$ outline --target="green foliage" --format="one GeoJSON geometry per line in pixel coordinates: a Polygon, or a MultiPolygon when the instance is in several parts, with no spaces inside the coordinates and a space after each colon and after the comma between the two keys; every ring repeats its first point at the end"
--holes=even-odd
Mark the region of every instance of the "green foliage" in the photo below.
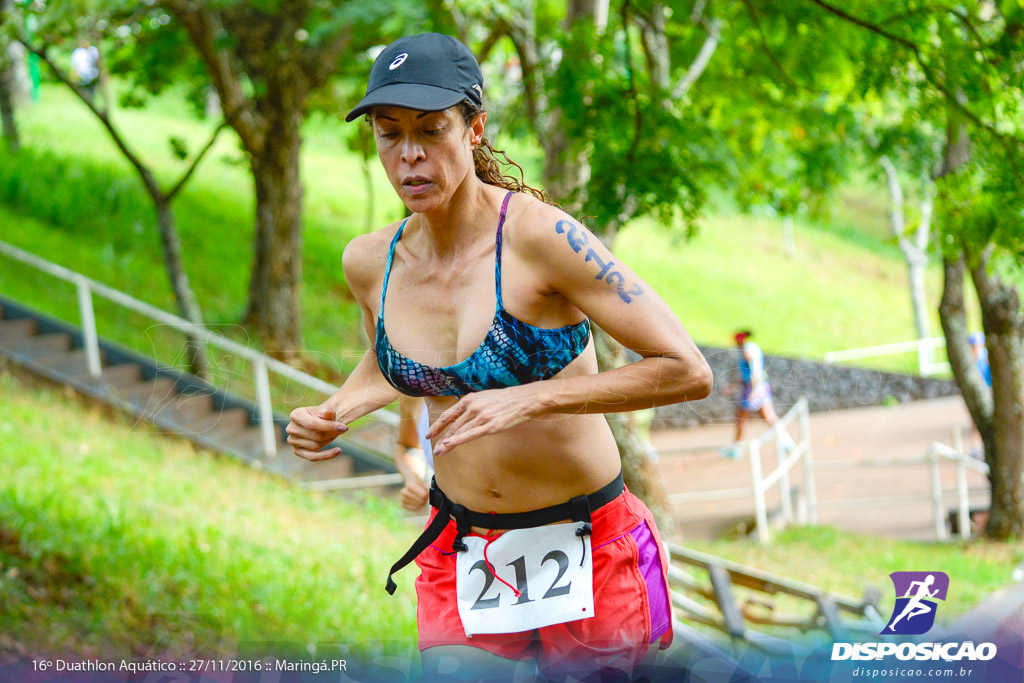
{"type": "Polygon", "coordinates": [[[967,245],[973,253],[979,253],[984,246],[991,244],[998,248],[998,252],[1019,262],[1024,259],[1024,207],[1024,190],[1007,181],[1006,174],[1012,178],[1013,170],[993,161],[991,157],[976,157],[971,166],[940,180],[940,225],[945,249],[953,254],[967,245]]]}
{"type": "MultiPolygon", "coordinates": [[[[801,214],[825,216],[822,227],[887,258],[893,253],[864,232],[862,221],[832,220],[825,208],[837,205],[835,190],[875,156],[888,153],[915,180],[934,166],[950,105],[934,73],[942,67],[962,82],[970,111],[1003,136],[1020,136],[1020,85],[1007,80],[1010,66],[1019,62],[1020,9],[1009,3],[983,19],[980,9],[945,12],[924,2],[856,2],[844,7],[850,14],[875,23],[895,39],[843,20],[810,0],[782,4],[766,0],[702,5],[706,18],[723,20],[722,39],[702,76],[684,97],[665,103],[666,92],[654,77],[643,22],[654,2],[611,3],[608,28],[600,34],[587,24],[564,30],[565,6],[556,2],[534,2],[534,30],[538,36],[549,116],[557,110],[570,145],[566,155],[584,154],[592,168],[581,211],[598,229],[611,222],[649,214],[681,236],[691,232],[710,194],[727,195],[740,209],[768,216],[801,214]],[[921,46],[920,60],[899,40],[921,46]]],[[[301,35],[272,35],[291,49],[313,48],[343,26],[355,26],[352,51],[338,66],[338,77],[311,97],[308,107],[328,120],[344,112],[361,94],[372,58],[371,46],[383,44],[402,34],[432,28],[466,32],[467,40],[479,44],[499,19],[518,17],[523,5],[465,0],[442,3],[400,2],[390,14],[372,3],[313,4],[301,35]]],[[[202,93],[206,78],[181,29],[159,6],[50,0],[46,13],[56,33],[104,31],[106,56],[133,104],[158,101],[171,83],[190,100],[202,93]]],[[[999,207],[1020,207],[1020,187],[1008,146],[970,120],[975,166],[960,193],[939,201],[940,219],[946,205],[952,212],[943,222],[951,236],[996,240],[1010,257],[1024,254],[1020,211],[999,211],[999,207]]],[[[47,223],[106,236],[114,227],[146,225],[146,210],[123,199],[96,207],[96,197],[120,197],[124,181],[87,168],[85,181],[74,188],[53,183],[59,199],[50,207],[41,197],[53,180],[28,174],[6,190],[8,199],[47,223]],[[98,224],[103,211],[113,211],[110,227],[98,224]],[[67,211],[70,206],[93,206],[93,211],[67,211]]],[[[511,41],[502,39],[492,51],[487,70],[493,120],[511,140],[529,133],[520,84],[503,81],[497,68],[516,53],[511,41]]],[[[665,31],[670,57],[669,86],[682,78],[707,38],[707,29],[693,17],[697,4],[681,0],[669,2],[665,31]]],[[[335,246],[329,225],[337,221],[338,193],[310,182],[305,193],[314,204],[312,241],[335,246]]],[[[368,159],[373,153],[359,123],[328,130],[368,159]]],[[[179,157],[199,141],[161,129],[160,155],[179,157]]],[[[273,14],[284,2],[242,3],[231,0],[214,5],[221,12],[273,14]]],[[[336,267],[333,247],[306,250],[316,263],[307,273],[336,267]]],[[[108,236],[114,246],[131,243],[132,231],[108,236]]],[[[244,246],[226,257],[245,269],[244,246]]],[[[347,172],[348,185],[359,191],[358,173],[347,172]]],[[[334,167],[314,150],[317,169],[334,167]]],[[[311,296],[311,306],[326,313],[329,307],[311,296]]],[[[218,206],[201,208],[219,221],[218,206]]],[[[244,176],[231,174],[234,185],[245,185],[244,176]]],[[[229,155],[240,165],[246,162],[233,149],[229,155]]],[[[214,317],[230,319],[226,305],[214,317]]],[[[42,163],[59,169],[64,160],[42,163]]],[[[235,207],[234,218],[248,213],[235,207]]],[[[143,136],[144,124],[132,130],[143,136]]]]}
{"type": "Polygon", "coordinates": [[[708,152],[714,149],[710,128],[687,109],[680,113],[663,106],[651,89],[649,74],[637,68],[643,55],[636,54],[628,31],[607,32],[599,36],[587,22],[578,22],[562,46],[567,55],[587,55],[584,59],[563,58],[547,82],[548,97],[558,102],[561,124],[572,146],[568,155],[581,148],[591,168],[581,212],[594,217],[597,226],[648,214],[656,214],[664,225],[672,225],[677,214],[690,228],[706,201],[707,178],[716,167],[708,152]]]}
{"type": "Polygon", "coordinates": [[[105,33],[107,40],[106,58],[109,72],[126,86],[121,101],[122,106],[137,108],[143,106],[153,97],[172,87],[183,89],[193,115],[202,116],[205,111],[207,94],[211,86],[201,61],[193,54],[186,34],[167,12],[152,5],[129,27],[138,26],[138,30],[124,31],[123,25],[112,25],[105,33]]]}
{"type": "Polygon", "coordinates": [[[887,145],[898,148],[917,160],[917,168],[934,170],[936,142],[947,144],[945,132],[963,129],[970,138],[970,160],[956,172],[970,178],[945,179],[940,187],[939,213],[940,224],[955,244],[967,244],[975,252],[990,244],[1020,254],[1020,207],[1024,205],[1024,128],[1020,114],[1024,96],[1024,85],[1018,71],[1024,57],[1024,12],[1018,3],[983,4],[947,7],[924,2],[859,2],[843,4],[844,18],[820,2],[814,12],[816,19],[833,32],[832,45],[848,54],[855,78],[865,84],[858,93],[866,104],[888,109],[891,128],[878,127],[876,149],[885,154],[887,145]]]}
{"type": "Polygon", "coordinates": [[[733,189],[739,206],[745,209],[766,208],[778,215],[824,215],[833,191],[848,177],[857,159],[852,141],[859,133],[859,125],[848,97],[854,85],[846,55],[835,49],[827,31],[807,19],[806,12],[792,3],[747,2],[713,9],[726,23],[725,35],[707,70],[692,90],[692,107],[702,110],[721,135],[720,143],[728,157],[728,173],[718,180],[733,189]]]}
{"type": "Polygon", "coordinates": [[[105,243],[118,250],[129,250],[141,240],[155,243],[155,235],[147,228],[152,222],[152,206],[140,190],[136,179],[105,166],[84,162],[81,158],[64,156],[45,149],[24,148],[18,154],[0,153],[4,157],[0,169],[0,199],[4,204],[19,206],[21,211],[41,221],[64,230],[70,237],[105,243]]]}

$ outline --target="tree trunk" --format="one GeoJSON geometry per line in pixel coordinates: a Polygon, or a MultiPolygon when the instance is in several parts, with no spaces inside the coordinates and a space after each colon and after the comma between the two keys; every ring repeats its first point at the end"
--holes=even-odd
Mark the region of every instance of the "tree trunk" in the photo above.
{"type": "Polygon", "coordinates": [[[1024,315],[1018,290],[988,272],[988,260],[984,254],[973,267],[971,273],[979,298],[992,378],[992,422],[995,434],[994,455],[989,458],[992,503],[985,533],[991,538],[999,540],[1024,536],[1024,423],[1024,315]]]}
{"type": "MultiPolygon", "coordinates": [[[[944,256],[944,288],[940,314],[947,342],[947,350],[954,376],[985,448],[985,459],[990,469],[991,507],[984,534],[1000,540],[1024,536],[1024,360],[1024,318],[1019,291],[988,273],[988,248],[972,265],[971,274],[980,304],[992,379],[992,391],[988,389],[976,368],[967,346],[962,290],[965,264],[965,250],[963,246],[955,258],[944,256]]],[[[970,159],[970,142],[966,127],[951,110],[947,128],[947,140],[943,160],[937,176],[941,177],[955,172],[970,159]]]]}
{"type": "Polygon", "coordinates": [[[2,122],[3,136],[10,150],[17,151],[21,145],[14,115],[14,82],[15,74],[13,65],[6,63],[7,55],[0,55],[0,118],[2,122]]]}
{"type": "Polygon", "coordinates": [[[927,265],[927,256],[926,251],[929,229],[931,200],[927,195],[923,204],[924,214],[918,229],[915,242],[910,241],[905,233],[904,197],[897,169],[888,157],[883,156],[879,161],[886,173],[891,204],[889,214],[892,231],[898,242],[907,264],[912,308],[917,339],[925,339],[930,337],[925,290],[925,269],[927,265]]]}
{"type": "Polygon", "coordinates": [[[253,265],[249,294],[249,306],[244,320],[264,335],[267,353],[285,358],[292,357],[301,347],[300,295],[302,246],[301,221],[302,190],[299,174],[300,126],[301,114],[297,111],[282,116],[268,128],[275,133],[268,135],[262,148],[251,155],[251,166],[255,184],[256,214],[253,265]]]}
{"type": "MultiPolygon", "coordinates": [[[[585,185],[589,178],[589,164],[582,151],[570,155],[568,139],[561,121],[562,113],[559,107],[544,113],[546,101],[543,95],[543,68],[536,36],[531,25],[521,21],[510,26],[511,36],[519,54],[523,72],[527,111],[535,130],[538,140],[545,152],[542,182],[547,194],[570,215],[578,214],[584,199],[585,185]]],[[[597,0],[570,0],[564,25],[566,33],[582,22],[597,23],[597,0]]]]}
{"type": "Polygon", "coordinates": [[[551,129],[544,146],[545,154],[543,173],[544,187],[548,194],[558,202],[565,211],[571,215],[577,215],[585,202],[585,185],[589,177],[589,164],[583,154],[569,157],[568,145],[563,128],[560,124],[561,111],[551,112],[551,129]]]}
{"type": "Polygon", "coordinates": [[[993,458],[996,451],[995,429],[993,423],[993,413],[992,396],[977,369],[967,339],[967,330],[963,287],[965,268],[963,254],[944,258],[944,286],[939,312],[947,347],[947,353],[955,381],[962,395],[971,418],[981,437],[986,459],[991,472],[995,472],[993,458]]]}
{"type": "Polygon", "coordinates": [[[362,178],[367,182],[367,222],[362,231],[369,233],[374,230],[374,215],[377,203],[374,191],[374,179],[373,170],[370,165],[370,157],[359,154],[359,164],[362,168],[362,178]]]}
{"type": "Polygon", "coordinates": [[[671,85],[671,63],[667,37],[665,30],[666,19],[664,5],[658,1],[650,6],[649,12],[640,16],[640,35],[650,73],[651,82],[657,85],[658,89],[667,95],[670,91],[671,85]]]}
{"type": "Polygon", "coordinates": [[[372,231],[374,227],[375,199],[371,166],[368,157],[361,157],[361,165],[366,185],[366,217],[365,221],[364,232],[368,233],[372,231]]]}
{"type": "Polygon", "coordinates": [[[928,319],[925,283],[926,268],[927,262],[926,258],[908,258],[908,269],[912,307],[916,334],[918,339],[926,339],[930,337],[930,327],[928,319]]]}
{"type": "MultiPolygon", "coordinates": [[[[166,267],[172,288],[182,316],[199,327],[203,325],[201,313],[185,271],[180,240],[176,227],[176,222],[170,203],[161,198],[152,197],[156,208],[159,233],[166,267]]],[[[184,357],[192,373],[198,377],[207,378],[208,365],[204,342],[195,337],[186,334],[186,343],[184,349],[184,357]]]]}
{"type": "Polygon", "coordinates": [[[905,248],[904,253],[907,258],[909,271],[912,303],[916,330],[919,338],[923,339],[931,337],[925,286],[925,272],[928,262],[927,250],[930,237],[934,197],[934,184],[930,178],[925,180],[924,190],[924,197],[921,203],[921,218],[913,243],[906,239],[907,246],[912,249],[912,257],[905,248]]]}
{"type": "Polygon", "coordinates": [[[110,79],[106,64],[106,59],[102,47],[102,38],[98,35],[93,38],[92,43],[96,48],[99,55],[97,66],[98,73],[97,78],[97,92],[103,101],[103,110],[109,112],[113,109],[114,104],[111,96],[110,79]]]}
{"type": "MultiPolygon", "coordinates": [[[[116,146],[135,170],[153,204],[156,213],[163,256],[172,288],[181,316],[198,325],[202,325],[202,319],[184,267],[181,246],[171,205],[173,198],[189,178],[199,162],[212,145],[219,128],[204,150],[195,159],[192,166],[180,180],[174,189],[166,193],[161,189],[152,172],[130,149],[106,111],[99,109],[47,55],[45,50],[39,50],[23,42],[24,46],[46,63],[57,78],[75,93],[78,98],[91,110],[108,132],[116,146]]],[[[204,347],[196,338],[189,337],[184,351],[191,370],[196,376],[205,377],[207,365],[204,347]]]]}

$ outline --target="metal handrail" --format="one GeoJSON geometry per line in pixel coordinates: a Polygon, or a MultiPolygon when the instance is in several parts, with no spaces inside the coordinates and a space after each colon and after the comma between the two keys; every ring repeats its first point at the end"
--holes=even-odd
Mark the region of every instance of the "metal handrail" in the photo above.
{"type": "MultiPolygon", "coordinates": [[[[794,520],[790,490],[789,473],[798,461],[803,461],[805,502],[808,523],[816,523],[818,506],[814,478],[815,469],[834,470],[871,466],[888,467],[928,465],[930,471],[931,497],[937,540],[947,540],[948,536],[943,509],[943,493],[938,468],[944,462],[957,466],[957,485],[956,492],[959,535],[964,539],[970,538],[970,492],[967,485],[966,470],[988,475],[989,466],[963,451],[961,432],[955,430],[953,447],[934,441],[923,455],[873,458],[866,460],[825,461],[818,463],[812,461],[807,399],[802,397],[776,424],[757,437],[739,445],[749,454],[752,486],[748,487],[672,494],[667,497],[670,503],[692,503],[745,498],[753,494],[755,506],[757,536],[760,543],[767,543],[771,539],[765,494],[775,483],[780,485],[782,521],[786,525],[794,520]],[[786,425],[796,419],[800,421],[800,440],[784,459],[780,456],[776,469],[764,474],[761,461],[761,447],[775,437],[777,453],[782,453],[781,436],[786,425]]],[[[864,500],[891,503],[898,501],[896,497],[864,500]]]]}
{"type": "MultiPolygon", "coordinates": [[[[931,459],[927,450],[924,455],[904,456],[887,456],[865,459],[830,460],[817,462],[814,467],[819,470],[838,470],[861,466],[892,467],[910,466],[923,464],[927,464],[931,459]]],[[[928,447],[935,450],[935,456],[957,463],[962,463],[965,467],[987,475],[989,471],[988,465],[971,456],[967,455],[938,442],[934,442],[928,447]]]]}
{"type": "MultiPolygon", "coordinates": [[[[970,493],[965,472],[969,469],[987,476],[990,470],[989,466],[963,451],[960,430],[954,430],[954,448],[938,442],[931,443],[922,456],[884,457],[862,460],[829,461],[815,466],[825,470],[870,467],[898,467],[928,464],[933,515],[937,541],[948,540],[949,536],[944,513],[944,498],[947,494],[943,491],[938,469],[943,460],[956,466],[958,531],[961,538],[965,540],[970,538],[970,493]]],[[[861,505],[867,502],[878,504],[894,503],[911,499],[907,496],[891,497],[856,499],[861,505]]]]}
{"type": "Polygon", "coordinates": [[[946,341],[944,337],[934,337],[895,343],[828,352],[823,356],[826,363],[844,360],[849,360],[884,355],[903,353],[917,350],[923,344],[934,348],[938,348],[945,345],[946,341]]]}
{"type": "Polygon", "coordinates": [[[942,362],[936,363],[931,361],[931,354],[937,349],[945,347],[946,341],[944,337],[932,337],[903,342],[827,352],[824,356],[824,363],[834,363],[842,361],[905,353],[912,351],[917,351],[919,373],[923,376],[928,376],[950,371],[950,366],[948,362],[942,362]]]}
{"type": "Polygon", "coordinates": [[[809,407],[806,397],[801,397],[795,405],[769,429],[749,443],[751,470],[755,501],[756,529],[759,542],[766,545],[771,537],[768,521],[766,497],[767,490],[776,483],[779,483],[783,525],[794,520],[789,472],[798,461],[803,461],[808,520],[814,524],[817,516],[809,421],[809,407]],[[798,417],[800,421],[801,438],[784,460],[778,455],[784,452],[782,437],[786,425],[798,417]],[[765,477],[762,472],[760,449],[773,435],[776,441],[777,467],[765,477]]]}
{"type": "Polygon", "coordinates": [[[781,430],[798,416],[801,411],[807,411],[808,405],[806,397],[801,397],[796,404],[792,406],[786,414],[779,418],[777,422],[759,436],[749,442],[750,444],[759,446],[763,445],[773,438],[777,438],[781,430]]]}
{"type": "Polygon", "coordinates": [[[943,458],[956,464],[958,502],[957,511],[959,536],[964,540],[969,539],[971,534],[970,523],[970,502],[965,469],[971,469],[988,476],[990,467],[962,451],[961,436],[960,430],[954,430],[954,449],[935,441],[930,445],[925,457],[929,459],[936,535],[938,540],[947,540],[948,536],[942,511],[942,497],[941,482],[938,476],[938,459],[943,458]]]}
{"type": "MultiPolygon", "coordinates": [[[[57,278],[76,285],[83,337],[90,376],[97,379],[101,373],[99,348],[92,302],[93,293],[121,306],[187,334],[191,337],[239,355],[253,363],[257,395],[258,419],[262,435],[264,456],[274,457],[277,451],[268,373],[272,372],[325,395],[334,395],[338,387],[310,375],[197,324],[153,306],[95,280],[0,240],[0,252],[11,258],[57,278]]],[[[387,410],[376,411],[373,417],[391,425],[398,425],[398,416],[387,410]]]]}
{"type": "Polygon", "coordinates": [[[939,457],[961,464],[969,469],[972,469],[982,474],[988,475],[990,471],[988,464],[980,461],[976,458],[959,450],[950,447],[939,442],[933,442],[929,448],[939,457]]]}
{"type": "MultiPolygon", "coordinates": [[[[798,580],[788,578],[699,551],[695,549],[671,543],[666,543],[670,557],[704,569],[714,566],[720,567],[736,577],[743,578],[771,588],[773,592],[783,592],[798,598],[814,600],[822,591],[816,587],[798,580]]],[[[829,593],[837,606],[851,612],[862,613],[864,601],[838,593],[829,593]]]]}
{"type": "Polygon", "coordinates": [[[782,519],[785,524],[791,523],[796,517],[793,508],[789,473],[798,462],[803,462],[804,492],[807,517],[806,521],[813,524],[817,521],[817,508],[810,434],[809,405],[806,397],[802,397],[776,423],[757,437],[747,442],[741,442],[740,447],[749,453],[752,486],[748,487],[674,494],[667,497],[671,503],[688,503],[743,498],[753,494],[755,504],[756,528],[759,542],[766,543],[770,541],[766,495],[767,491],[776,484],[780,485],[782,519]],[[779,454],[777,467],[765,475],[762,468],[761,447],[773,439],[776,443],[776,453],[779,454]],[[786,426],[795,420],[799,421],[800,439],[784,458],[780,455],[785,451],[783,442],[786,426]]]}
{"type": "Polygon", "coordinates": [[[747,624],[760,624],[799,629],[803,632],[821,626],[834,637],[841,637],[851,630],[876,632],[884,623],[877,611],[878,592],[869,588],[861,599],[822,590],[814,586],[677,545],[667,543],[669,555],[668,579],[688,592],[711,600],[717,605],[719,613],[682,593],[670,589],[672,604],[694,621],[706,624],[756,645],[758,639],[766,639],[768,643],[781,643],[778,637],[753,630],[747,624]],[[780,593],[812,604],[815,609],[811,614],[784,614],[772,600],[780,593]],[[688,571],[676,566],[679,562],[706,571],[710,585],[703,583],[688,571]],[[760,594],[753,600],[734,593],[736,587],[760,594]],[[757,603],[767,608],[769,614],[758,614],[746,608],[757,603]],[[843,612],[863,618],[859,619],[844,618],[843,612]]]}

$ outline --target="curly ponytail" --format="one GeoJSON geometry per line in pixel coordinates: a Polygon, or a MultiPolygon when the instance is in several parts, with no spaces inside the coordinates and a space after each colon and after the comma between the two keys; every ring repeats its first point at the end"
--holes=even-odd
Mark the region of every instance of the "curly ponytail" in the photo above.
{"type": "MultiPolygon", "coordinates": [[[[485,137],[473,151],[473,158],[476,176],[485,183],[516,192],[525,192],[546,203],[551,203],[544,191],[530,186],[525,183],[523,170],[520,165],[510,159],[503,150],[496,150],[485,137]],[[518,171],[519,179],[504,172],[503,166],[514,166],[518,171]],[[497,155],[501,155],[502,162],[497,155]]],[[[467,126],[471,124],[474,117],[485,110],[466,99],[458,105],[467,126]]]]}

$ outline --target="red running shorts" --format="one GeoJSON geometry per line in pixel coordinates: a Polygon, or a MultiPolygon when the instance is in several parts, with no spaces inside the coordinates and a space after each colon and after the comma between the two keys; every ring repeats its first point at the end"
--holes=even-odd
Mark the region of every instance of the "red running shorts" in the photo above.
{"type": "MultiPolygon", "coordinates": [[[[417,619],[420,650],[443,645],[460,645],[478,648],[507,659],[535,658],[541,671],[551,671],[577,662],[589,668],[602,667],[625,668],[637,665],[648,652],[649,646],[661,639],[660,649],[670,646],[672,635],[667,578],[667,559],[661,549],[661,539],[651,514],[643,503],[626,489],[620,496],[593,512],[591,545],[593,552],[594,617],[512,634],[478,634],[467,638],[458,612],[456,585],[456,554],[451,551],[456,534],[456,523],[452,519],[437,540],[415,559],[421,571],[415,585],[418,598],[417,619]]],[[[438,512],[432,507],[430,519],[438,512]]]]}

